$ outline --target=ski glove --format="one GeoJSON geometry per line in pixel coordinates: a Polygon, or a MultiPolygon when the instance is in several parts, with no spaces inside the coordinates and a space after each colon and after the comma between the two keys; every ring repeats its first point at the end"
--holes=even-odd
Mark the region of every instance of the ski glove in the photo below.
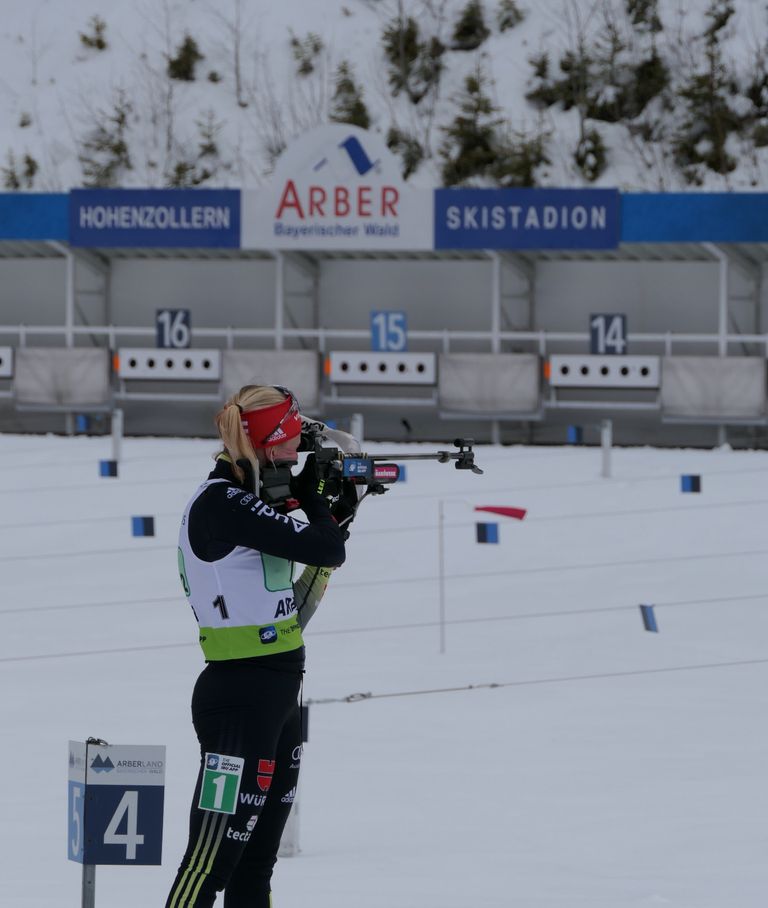
{"type": "Polygon", "coordinates": [[[331,513],[339,525],[348,530],[350,525],[356,514],[359,501],[356,485],[350,479],[340,479],[340,490],[338,498],[331,506],[331,513]]]}
{"type": "Polygon", "coordinates": [[[291,493],[302,503],[311,498],[318,497],[318,490],[319,478],[317,472],[317,466],[314,453],[310,452],[307,457],[301,471],[296,475],[291,477],[290,485],[291,493]]]}

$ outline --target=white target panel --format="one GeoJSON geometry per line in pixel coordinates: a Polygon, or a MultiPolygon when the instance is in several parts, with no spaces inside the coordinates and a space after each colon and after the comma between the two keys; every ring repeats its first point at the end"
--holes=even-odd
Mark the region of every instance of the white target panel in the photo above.
{"type": "Polygon", "coordinates": [[[9,346],[0,346],[0,378],[9,378],[13,376],[13,348],[9,346]]]}
{"type": "Polygon", "coordinates": [[[216,349],[162,349],[140,348],[121,348],[117,353],[117,372],[122,379],[187,380],[219,380],[221,375],[221,351],[216,349]]]}
{"type": "Polygon", "coordinates": [[[436,385],[436,355],[432,353],[366,352],[331,352],[328,357],[328,373],[332,383],[423,385],[436,385]]]}
{"type": "Polygon", "coordinates": [[[660,360],[659,356],[573,355],[551,355],[548,362],[549,370],[548,380],[550,387],[612,388],[646,388],[652,389],[660,387],[660,360]]]}

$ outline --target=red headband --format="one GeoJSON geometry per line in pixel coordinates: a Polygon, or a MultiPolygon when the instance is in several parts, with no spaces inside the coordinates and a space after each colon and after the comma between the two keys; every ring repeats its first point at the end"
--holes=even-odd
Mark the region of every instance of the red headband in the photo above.
{"type": "Polygon", "coordinates": [[[268,407],[241,413],[241,423],[254,448],[266,448],[281,444],[300,433],[302,425],[295,398],[291,396],[277,404],[268,407]]]}

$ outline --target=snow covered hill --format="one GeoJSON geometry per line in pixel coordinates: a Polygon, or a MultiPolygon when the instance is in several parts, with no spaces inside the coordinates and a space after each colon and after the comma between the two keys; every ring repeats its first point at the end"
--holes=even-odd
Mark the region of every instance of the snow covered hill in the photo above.
{"type": "MultiPolygon", "coordinates": [[[[401,153],[419,147],[424,155],[409,180],[419,186],[442,184],[446,128],[454,124],[469,76],[478,76],[494,109],[483,117],[504,136],[512,166],[527,168],[537,186],[616,186],[625,190],[760,190],[768,173],[768,89],[765,5],[754,0],[482,0],[480,6],[489,35],[474,50],[458,49],[455,32],[468,0],[114,0],[0,0],[0,190],[62,191],[95,183],[129,186],[201,185],[258,188],[282,148],[295,136],[328,119],[340,100],[335,96],[342,63],[367,112],[371,128],[387,137],[394,128],[402,138],[401,153]],[[440,47],[441,76],[416,104],[404,90],[393,96],[392,65],[384,55],[384,31],[412,17],[423,49],[440,47]],[[169,77],[169,67],[185,43],[193,81],[169,77]],[[571,101],[535,105],[525,96],[534,90],[570,92],[571,101]],[[515,7],[525,16],[510,28],[502,15],[515,7]],[[622,119],[610,123],[622,98],[622,119]],[[603,154],[605,168],[590,182],[603,154]]],[[[487,186],[494,178],[480,173],[466,182],[487,186]]]]}

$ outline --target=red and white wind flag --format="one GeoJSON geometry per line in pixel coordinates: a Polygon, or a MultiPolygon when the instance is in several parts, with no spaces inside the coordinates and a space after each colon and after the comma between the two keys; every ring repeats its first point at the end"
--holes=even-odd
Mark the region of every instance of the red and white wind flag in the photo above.
{"type": "Polygon", "coordinates": [[[521,508],[505,506],[475,506],[474,510],[493,513],[499,515],[521,520],[526,516],[527,510],[521,508]]]}

